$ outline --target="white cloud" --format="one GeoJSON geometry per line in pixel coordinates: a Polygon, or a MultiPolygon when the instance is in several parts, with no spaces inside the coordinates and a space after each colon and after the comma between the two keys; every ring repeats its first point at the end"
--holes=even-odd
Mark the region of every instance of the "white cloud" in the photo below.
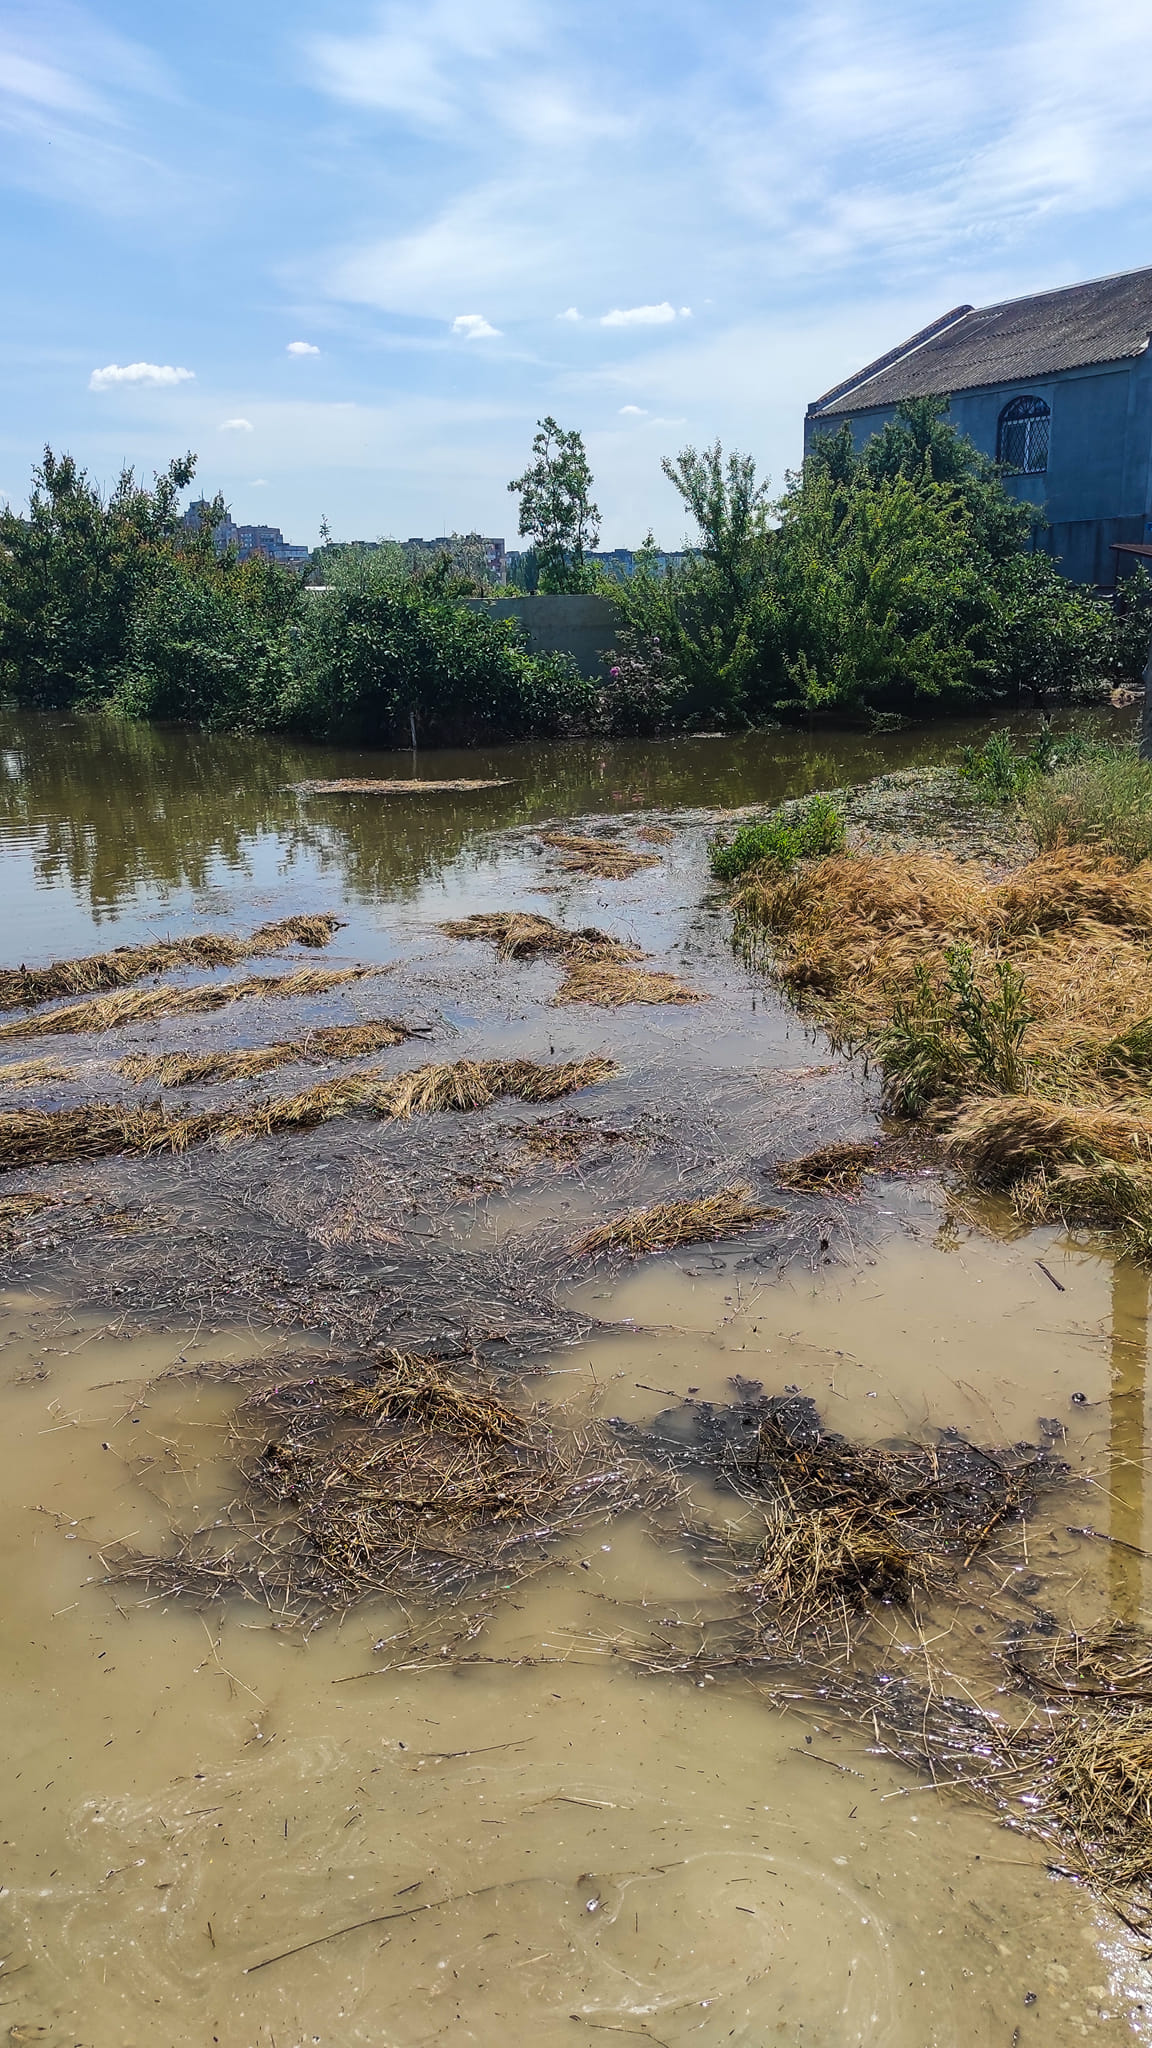
{"type": "Polygon", "coordinates": [[[250,480],[249,488],[263,488],[267,486],[268,479],[258,478],[250,480]]]}
{"type": "Polygon", "coordinates": [[[315,356],[321,353],[320,349],[315,345],[303,340],[297,340],[287,343],[287,352],[295,356],[315,356]]]}
{"type": "Polygon", "coordinates": [[[575,306],[570,306],[563,312],[556,316],[558,319],[574,323],[580,321],[582,317],[575,306]]]}
{"type": "Polygon", "coordinates": [[[500,332],[483,315],[476,313],[456,315],[451,324],[451,331],[470,340],[499,337],[500,332]]]}
{"type": "Polygon", "coordinates": [[[642,416],[646,416],[646,409],[633,404],[627,404],[619,408],[620,415],[642,416]]]}
{"type": "Polygon", "coordinates": [[[683,306],[679,309],[680,318],[692,318],[692,311],[691,307],[683,306]]]}
{"type": "Polygon", "coordinates": [[[101,391],[123,385],[141,385],[151,387],[171,387],[194,379],[196,373],[184,367],[138,362],[127,365],[112,364],[92,371],[89,381],[89,390],[101,391]]]}
{"type": "Polygon", "coordinates": [[[654,305],[644,305],[626,309],[615,309],[601,317],[600,324],[606,327],[624,327],[661,325],[673,322],[676,318],[675,308],[667,302],[654,305]]]}
{"type": "Polygon", "coordinates": [[[245,418],[237,417],[220,422],[219,432],[233,432],[252,433],[254,429],[252,423],[245,418]]]}

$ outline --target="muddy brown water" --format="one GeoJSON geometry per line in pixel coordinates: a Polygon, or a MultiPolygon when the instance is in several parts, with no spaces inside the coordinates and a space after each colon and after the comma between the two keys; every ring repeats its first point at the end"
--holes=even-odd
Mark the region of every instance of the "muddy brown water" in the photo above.
{"type": "MultiPolygon", "coordinates": [[[[514,776],[509,789],[405,799],[298,799],[285,785],[313,776],[410,774],[411,760],[22,718],[4,725],[0,818],[6,962],[33,962],[155,935],[334,907],[348,920],[329,956],[388,963],[388,976],[308,1005],[263,1004],[76,1044],[29,1040],[76,1076],[30,1098],[50,1105],[118,1091],[124,1053],[260,1042],[386,1010],[430,1022],[434,1039],[384,1055],[389,1072],[435,1056],[613,1052],[622,1075],[567,1107],[646,1137],[566,1172],[512,1165],[521,1104],[405,1127],[348,1124],[240,1150],[10,1177],[69,1199],[11,1252],[0,1307],[3,1797],[0,1825],[0,2038],[74,2048],[281,2048],[607,2040],[904,2048],[1152,2040],[1152,1973],[1131,1936],[1027,1834],[895,1762],[873,1735],[755,1675],[658,1674],[620,1653],[644,1636],[687,1640],[729,1581],[642,1517],[585,1527],[538,1578],[449,1612],[379,1600],[316,1623],[240,1602],[195,1606],[109,1579],[115,1545],[155,1548],[222,1515],[235,1490],[226,1436],[236,1388],[157,1375],[196,1362],[503,1323],[512,1392],[641,1425],[687,1397],[727,1401],[735,1375],[810,1394],[835,1428],[874,1442],[957,1426],[982,1442],[1036,1441],[1040,1416],[1059,1422],[1071,1478],[996,1550],[995,1586],[1033,1630],[1050,1610],[1079,1621],[1147,1613],[1146,1279],[1093,1246],[975,1227],[928,1179],[875,1183],[857,1204],[809,1201],[787,1256],[777,1226],[733,1243],[587,1271],[564,1258],[575,1229],[634,1201],[746,1179],[768,1189],[774,1158],[875,1128],[872,1083],[831,1056],[730,953],[724,907],[708,888],[705,815],[939,756],[938,734],[814,742],[799,736],[421,757],[420,774],[514,776]],[[634,938],[710,998],[692,1010],[554,1010],[554,966],[497,967],[490,949],[442,939],[439,918],[518,905],[634,938]],[[674,828],[659,867],[622,884],[564,876],[532,840],[532,824],[645,815],[674,828]]],[[[893,1652],[917,1684],[976,1682],[987,1652],[946,1602],[917,1636],[893,1622],[893,1652]]]]}

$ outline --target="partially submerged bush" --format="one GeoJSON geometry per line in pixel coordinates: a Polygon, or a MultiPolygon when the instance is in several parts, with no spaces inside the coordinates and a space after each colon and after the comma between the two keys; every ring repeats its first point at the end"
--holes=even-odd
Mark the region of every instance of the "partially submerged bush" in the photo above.
{"type": "Polygon", "coordinates": [[[710,849],[712,872],[720,881],[734,881],[751,869],[760,867],[789,870],[801,859],[819,858],[842,852],[847,844],[844,821],[828,797],[817,794],[797,813],[780,811],[768,819],[739,827],[731,841],[715,840],[710,849]]]}

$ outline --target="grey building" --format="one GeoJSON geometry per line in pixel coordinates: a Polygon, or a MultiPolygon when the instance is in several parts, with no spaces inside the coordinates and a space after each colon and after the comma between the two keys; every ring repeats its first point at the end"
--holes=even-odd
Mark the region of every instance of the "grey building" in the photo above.
{"type": "Polygon", "coordinates": [[[1112,585],[1119,565],[1152,551],[1152,267],[981,308],[958,306],[812,403],[805,418],[805,452],[818,434],[836,432],[847,419],[858,447],[887,422],[902,400],[929,395],[949,395],[952,423],[990,457],[1005,465],[1007,489],[1043,508],[1048,525],[1036,542],[1058,558],[1065,574],[1078,581],[1112,585]]]}

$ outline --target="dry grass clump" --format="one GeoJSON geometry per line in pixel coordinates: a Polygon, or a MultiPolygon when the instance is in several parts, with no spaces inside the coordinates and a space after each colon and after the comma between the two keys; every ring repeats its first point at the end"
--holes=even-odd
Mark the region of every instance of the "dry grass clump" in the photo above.
{"type": "Polygon", "coordinates": [[[359,966],[340,970],[307,968],[285,976],[255,976],[232,982],[139,991],[129,989],[0,1026],[0,1040],[80,1032],[101,1033],[109,1029],[151,1022],[163,1017],[214,1011],[240,999],[267,997],[284,998],[316,996],[358,979],[389,971],[385,967],[359,966]]]}
{"type": "Polygon", "coordinates": [[[45,1193],[29,1191],[0,1197],[0,1233],[9,1233],[14,1225],[57,1203],[58,1197],[45,1193]]]}
{"type": "Polygon", "coordinates": [[[627,879],[642,869],[659,864],[659,856],[638,853],[617,841],[604,838],[561,832],[540,834],[542,844],[561,854],[561,864],[565,871],[590,875],[605,879],[627,879]]]}
{"type": "Polygon", "coordinates": [[[495,943],[500,959],[531,959],[543,954],[581,961],[631,961],[644,957],[640,951],[591,926],[574,932],[556,924],[545,916],[529,912],[475,913],[463,919],[445,922],[438,927],[448,937],[463,940],[479,939],[495,943]]]}
{"type": "Polygon", "coordinates": [[[167,1590],[217,1594],[233,1588],[262,1596],[277,1606],[344,1608],[369,1593],[402,1592],[456,1596],[481,1581],[509,1586],[547,1559],[559,1540],[586,1524],[647,1503],[664,1488],[595,1427],[575,1430],[510,1406],[490,1376],[476,1366],[386,1350],[360,1369],[286,1381],[254,1394],[235,1415],[231,1439],[244,1488],[230,1515],[230,1541],[222,1547],[218,1529],[196,1533],[174,1557],[126,1557],[117,1573],[167,1590]]]}
{"type": "Polygon", "coordinates": [[[510,778],[463,778],[447,780],[420,779],[337,778],[306,780],[289,785],[295,792],[306,795],[351,793],[356,794],[421,794],[459,791],[463,792],[509,786],[510,778]]]}
{"type": "Polygon", "coordinates": [[[875,1145],[845,1142],[820,1148],[809,1154],[789,1161],[777,1161],[774,1175],[779,1186],[799,1192],[823,1193],[827,1192],[850,1193],[859,1188],[864,1173],[878,1165],[875,1145]]]}
{"type": "Polygon", "coordinates": [[[620,1250],[634,1256],[692,1243],[720,1240],[770,1220],[777,1220],[784,1212],[755,1201],[748,1186],[736,1186],[703,1198],[666,1203],[647,1209],[635,1209],[589,1232],[573,1247],[576,1257],[595,1257],[620,1250]]]}
{"type": "Polygon", "coordinates": [[[1036,1780],[1036,1794],[1044,1817],[1073,1848],[1082,1874],[1114,1902],[1120,1893],[1126,1918],[1131,1914],[1133,1901],[1122,1895],[1135,1894],[1142,1933],[1152,1927],[1152,1707],[1134,1704],[1119,1712],[1115,1706],[1101,1704],[1056,1716],[1036,1780]]]}
{"type": "Polygon", "coordinates": [[[898,1523],[868,1507],[843,1504],[803,1511],[792,1505],[776,1505],[768,1516],[762,1553],[756,1571],[744,1584],[758,1605],[771,1605],[786,1636],[795,1637],[801,1630],[828,1624],[839,1627],[845,1611],[856,1612],[877,1601],[907,1605],[918,1590],[926,1590],[940,1578],[940,1561],[929,1552],[908,1544],[898,1523]]]}
{"type": "Polygon", "coordinates": [[[41,1083],[66,1082],[72,1078],[72,1071],[42,1059],[33,1059],[0,1065],[0,1088],[19,1089],[41,1083]]]}
{"type": "Polygon", "coordinates": [[[647,825],[642,827],[637,831],[636,836],[643,843],[653,845],[664,845],[672,842],[675,836],[674,831],[670,827],[655,825],[647,825]]]}
{"type": "Polygon", "coordinates": [[[567,967],[563,981],[553,1000],[554,1005],[585,1004],[613,1008],[636,1004],[657,1005],[661,1004],[684,1005],[710,1000],[707,995],[693,989],[666,972],[644,970],[618,961],[604,960],[579,960],[567,967]]]}
{"type": "Polygon", "coordinates": [[[298,1042],[281,1042],[260,1048],[210,1051],[196,1055],[133,1056],[120,1063],[120,1073],[136,1083],[155,1079],[162,1087],[171,1088],[252,1078],[285,1065],[362,1057],[402,1043],[420,1033],[394,1019],[381,1019],[372,1022],[315,1029],[298,1042]]]}
{"type": "Polygon", "coordinates": [[[1029,1095],[980,1098],[964,1104],[945,1124],[945,1150],[974,1178],[991,1185],[1006,1185],[1042,1167],[1086,1166],[1103,1161],[1152,1164],[1152,1115],[1142,1116],[1098,1105],[1067,1105],[1029,1095]]]}
{"type": "Polygon", "coordinates": [[[57,1111],[0,1111],[0,1172],[115,1154],[179,1153],[213,1139],[223,1144],[290,1131],[312,1129],[329,1120],[357,1111],[398,1119],[429,1113],[476,1110],[505,1095],[542,1103],[603,1081],[618,1071],[613,1062],[600,1056],[549,1065],[523,1060],[431,1065],[388,1078],[373,1070],[325,1081],[293,1096],[277,1098],[240,1111],[212,1110],[188,1117],[174,1117],[158,1105],[93,1104],[57,1111]]]}
{"type": "Polygon", "coordinates": [[[318,948],[327,944],[343,921],[328,914],[305,914],[261,926],[246,941],[209,933],[115,949],[107,953],[57,962],[43,968],[0,969],[0,1009],[34,1005],[58,996],[118,988],[145,977],[188,965],[211,968],[234,965],[242,959],[280,951],[292,943],[318,948]]]}

